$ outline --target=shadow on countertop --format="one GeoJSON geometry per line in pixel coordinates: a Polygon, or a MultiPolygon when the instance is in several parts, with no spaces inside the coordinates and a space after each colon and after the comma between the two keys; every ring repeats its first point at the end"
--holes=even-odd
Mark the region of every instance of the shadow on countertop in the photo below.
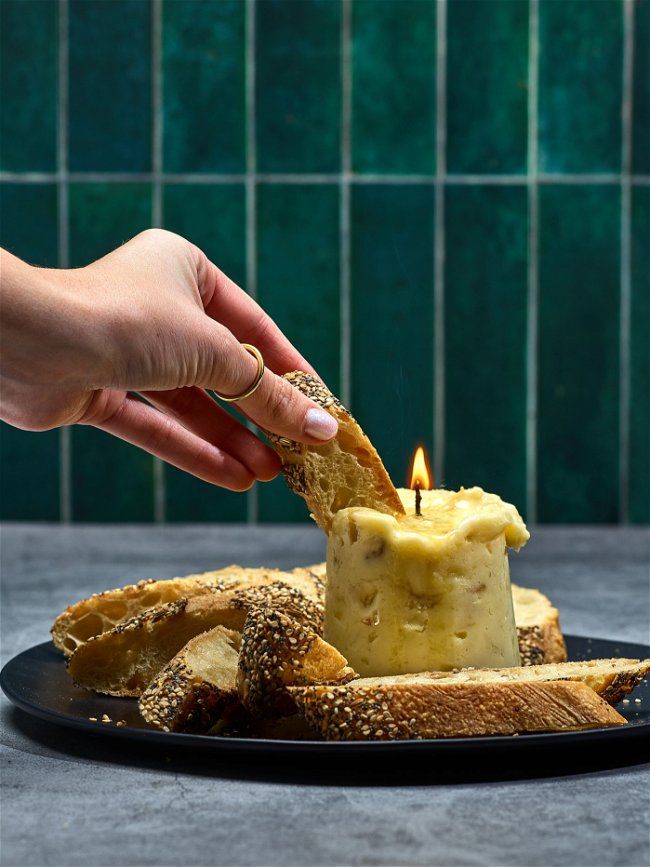
{"type": "Polygon", "coordinates": [[[429,757],[422,753],[365,756],[292,754],[236,753],[214,750],[208,753],[193,746],[161,749],[159,744],[136,743],[80,731],[71,731],[61,726],[40,720],[3,702],[2,718],[6,734],[12,733],[7,746],[21,751],[76,762],[112,765],[151,771],[216,778],[304,785],[353,786],[424,786],[517,781],[595,773],[643,764],[648,754],[642,752],[640,742],[608,745],[606,751],[600,745],[557,745],[547,748],[536,748],[509,756],[506,749],[486,755],[474,752],[465,757],[458,753],[447,756],[433,754],[429,757]]]}

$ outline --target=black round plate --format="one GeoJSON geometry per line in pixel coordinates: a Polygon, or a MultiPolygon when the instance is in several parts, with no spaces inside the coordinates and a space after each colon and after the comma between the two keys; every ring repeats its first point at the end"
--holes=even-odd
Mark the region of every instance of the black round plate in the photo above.
{"type": "MultiPolygon", "coordinates": [[[[273,740],[167,733],[149,727],[139,716],[136,700],[97,695],[74,686],[67,672],[63,658],[50,641],[28,649],[8,662],[0,674],[0,686],[11,702],[28,713],[69,728],[135,741],[226,751],[252,752],[360,755],[429,752],[441,753],[480,751],[527,750],[532,748],[588,745],[612,746],[650,736],[650,690],[647,681],[639,685],[626,704],[622,703],[617,707],[630,724],[616,728],[602,728],[581,732],[565,732],[508,736],[405,741],[338,742],[273,740]],[[111,723],[101,723],[104,713],[110,718],[111,723]],[[117,726],[116,721],[124,721],[127,725],[117,726]]],[[[575,660],[617,657],[650,658],[650,647],[646,645],[566,635],[569,658],[575,660]]]]}

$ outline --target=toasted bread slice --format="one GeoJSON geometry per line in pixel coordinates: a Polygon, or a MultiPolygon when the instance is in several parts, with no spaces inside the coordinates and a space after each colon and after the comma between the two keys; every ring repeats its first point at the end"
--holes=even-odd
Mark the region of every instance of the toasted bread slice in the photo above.
{"type": "Polygon", "coordinates": [[[290,383],[333,415],[339,423],[338,435],[329,442],[318,445],[305,445],[267,432],[269,441],[282,460],[283,472],[291,489],[305,500],[317,524],[327,533],[330,528],[333,515],[338,511],[349,506],[365,506],[390,514],[405,513],[398,494],[374,447],[357,422],[325,385],[311,375],[298,370],[284,375],[290,383]]]}
{"type": "Polygon", "coordinates": [[[103,693],[122,696],[140,696],[150,682],[190,639],[201,633],[218,626],[237,631],[242,631],[248,608],[265,603],[284,608],[297,618],[317,627],[322,612],[318,605],[306,596],[296,587],[283,582],[273,582],[265,586],[245,587],[216,591],[189,598],[183,598],[149,610],[118,625],[112,630],[93,637],[79,647],[68,662],[69,672],[79,686],[103,693]]]}
{"type": "Polygon", "coordinates": [[[241,639],[240,633],[218,626],[213,629],[201,634],[190,640],[149,685],[139,700],[139,708],[144,720],[165,731],[206,732],[218,721],[229,717],[240,708],[236,682],[238,658],[241,639]]]}
{"type": "Polygon", "coordinates": [[[224,590],[239,586],[258,586],[280,581],[287,581],[300,589],[316,602],[323,602],[324,588],[321,575],[306,569],[301,568],[289,573],[274,569],[250,568],[233,565],[224,569],[165,580],[146,580],[130,585],[96,594],[69,607],[57,617],[51,629],[53,642],[66,656],[70,656],[81,644],[150,609],[167,603],[211,592],[215,589],[224,590]]]}
{"type": "Polygon", "coordinates": [[[297,621],[281,610],[266,606],[249,609],[243,630],[237,680],[240,698],[244,707],[255,717],[262,718],[283,717],[295,712],[295,705],[287,690],[288,685],[340,682],[349,680],[356,675],[339,651],[326,642],[310,627],[297,621]]]}
{"type": "Polygon", "coordinates": [[[499,669],[465,670],[452,673],[428,673],[359,679],[344,685],[304,686],[289,687],[290,693],[314,730],[328,740],[462,737],[541,731],[579,730],[601,726],[623,725],[627,721],[610,706],[634,687],[650,671],[650,661],[613,659],[499,669]]]}
{"type": "Polygon", "coordinates": [[[518,586],[513,583],[512,592],[515,622],[517,629],[520,656],[523,665],[533,665],[565,662],[567,658],[566,646],[560,626],[559,613],[546,596],[537,590],[518,586]]]}

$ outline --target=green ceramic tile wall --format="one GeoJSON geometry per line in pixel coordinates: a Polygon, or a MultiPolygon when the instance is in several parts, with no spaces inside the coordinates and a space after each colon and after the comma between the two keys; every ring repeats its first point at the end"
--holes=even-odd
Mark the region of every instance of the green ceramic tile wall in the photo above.
{"type": "MultiPolygon", "coordinates": [[[[650,51],[650,0],[126,0],[0,0],[0,239],[7,248],[39,265],[84,265],[149,225],[161,225],[192,238],[234,279],[256,296],[350,406],[373,437],[397,483],[404,483],[411,450],[421,440],[435,454],[439,484],[482,484],[513,500],[531,520],[570,522],[650,521],[650,278],[650,51]]],[[[2,473],[0,516],[6,519],[113,521],[306,521],[304,505],[275,481],[246,496],[226,493],[158,464],[129,446],[86,427],[38,434],[0,426],[2,473]]]]}

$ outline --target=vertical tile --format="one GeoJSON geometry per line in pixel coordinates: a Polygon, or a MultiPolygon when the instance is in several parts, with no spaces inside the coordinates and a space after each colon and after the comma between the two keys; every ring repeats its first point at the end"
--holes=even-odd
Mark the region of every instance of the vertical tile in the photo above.
{"type": "MultiPolygon", "coordinates": [[[[58,520],[59,513],[59,431],[27,432],[0,423],[0,464],[2,468],[0,483],[0,520],[58,520]]],[[[57,193],[55,185],[1,184],[0,189],[0,245],[33,264],[51,266],[57,265],[57,193]]]]}
{"type": "Polygon", "coordinates": [[[3,0],[0,4],[0,101],[2,108],[0,115],[0,139],[2,143],[0,166],[4,171],[52,171],[56,168],[58,61],[57,45],[58,13],[57,5],[49,0],[32,0],[28,3],[18,0],[3,0]]]}
{"type": "Polygon", "coordinates": [[[163,88],[164,167],[167,172],[241,172],[245,170],[245,4],[239,0],[166,0],[163,11],[163,88]]]}
{"type": "Polygon", "coordinates": [[[636,0],[634,7],[635,11],[633,87],[632,157],[632,171],[637,174],[650,174],[650,9],[650,0],[636,0]]]}
{"type": "Polygon", "coordinates": [[[377,173],[431,173],[435,171],[435,75],[436,3],[417,0],[355,0],[352,6],[353,45],[352,50],[352,163],[355,171],[377,173]]]}
{"type": "Polygon", "coordinates": [[[526,173],[527,152],[528,0],[463,0],[463,2],[451,2],[448,7],[447,75],[447,164],[449,173],[526,173]]]}
{"type": "Polygon", "coordinates": [[[70,258],[72,267],[83,266],[105,255],[151,225],[151,191],[149,185],[137,183],[76,183],[70,185],[69,198],[69,208],[70,258]]]}
{"type": "Polygon", "coordinates": [[[650,187],[635,187],[632,192],[632,290],[631,325],[630,442],[630,460],[629,513],[631,521],[637,523],[650,523],[650,295],[650,187]]]}
{"type": "Polygon", "coordinates": [[[265,0],[256,4],[256,69],[257,145],[258,167],[261,172],[333,172],[339,170],[340,104],[340,31],[341,9],[340,0],[265,0]]]}
{"type": "Polygon", "coordinates": [[[147,0],[71,0],[69,11],[69,166],[72,171],[146,172],[151,169],[151,7],[147,0]]]}
{"type": "Polygon", "coordinates": [[[352,411],[373,441],[396,485],[405,484],[410,459],[415,446],[422,442],[432,455],[434,326],[433,293],[433,191],[429,186],[357,185],[352,187],[351,285],[352,291],[352,411]]]}
{"type": "Polygon", "coordinates": [[[523,512],[526,500],[526,331],[527,309],[527,203],[525,187],[453,186],[448,188],[446,199],[445,367],[446,375],[445,483],[450,489],[477,484],[513,503],[523,512]]]}
{"type": "Polygon", "coordinates": [[[621,113],[623,45],[622,0],[601,0],[597,2],[541,0],[540,9],[539,149],[541,170],[547,172],[619,172],[621,167],[621,113]]]}
{"type": "MultiPolygon", "coordinates": [[[[338,187],[334,185],[272,185],[260,185],[258,196],[258,301],[311,363],[334,392],[338,392],[340,385],[339,352],[339,260],[338,187]]],[[[260,486],[259,497],[260,521],[307,521],[307,511],[303,502],[287,490],[282,479],[260,486]]]]}
{"type": "Polygon", "coordinates": [[[538,449],[539,521],[553,523],[606,523],[618,521],[619,399],[619,231],[620,191],[614,187],[542,187],[540,201],[540,223],[539,396],[538,449]]]}
{"type": "Polygon", "coordinates": [[[58,263],[57,222],[57,187],[53,184],[24,184],[2,183],[0,187],[0,245],[31,264],[48,267],[56,267],[58,263]]]}
{"type": "MultiPolygon", "coordinates": [[[[164,188],[164,227],[185,236],[198,246],[227,274],[241,286],[245,287],[245,196],[243,185],[171,185],[164,188]]],[[[171,466],[165,466],[165,482],[166,514],[169,521],[199,521],[241,522],[246,520],[246,497],[240,493],[230,492],[204,482],[171,466]]]]}
{"type": "MultiPolygon", "coordinates": [[[[153,460],[151,456],[133,446],[92,427],[74,426],[72,430],[72,504],[74,521],[121,522],[153,520],[153,460]]],[[[70,189],[70,258],[73,266],[84,265],[105,254],[150,225],[151,215],[150,191],[147,184],[73,184],[70,189]]]]}

